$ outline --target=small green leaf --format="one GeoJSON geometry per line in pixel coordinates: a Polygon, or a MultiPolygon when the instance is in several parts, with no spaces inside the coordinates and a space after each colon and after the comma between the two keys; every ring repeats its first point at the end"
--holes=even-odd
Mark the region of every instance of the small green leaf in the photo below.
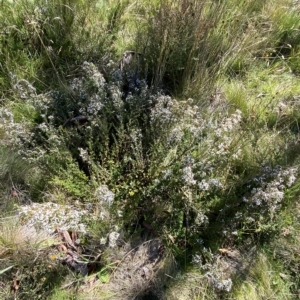
{"type": "Polygon", "coordinates": [[[98,276],[102,283],[107,283],[109,280],[109,273],[104,271],[105,272],[100,272],[99,271],[98,276]]]}

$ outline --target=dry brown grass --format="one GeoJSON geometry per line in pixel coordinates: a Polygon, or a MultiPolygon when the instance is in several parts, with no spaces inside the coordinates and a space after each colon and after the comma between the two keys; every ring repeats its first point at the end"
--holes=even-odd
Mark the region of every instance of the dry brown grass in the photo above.
{"type": "Polygon", "coordinates": [[[93,299],[101,297],[101,299],[147,299],[145,297],[150,294],[154,295],[160,299],[164,299],[163,287],[172,276],[176,267],[174,259],[168,250],[166,250],[159,239],[153,239],[145,242],[139,241],[133,245],[127,244],[119,249],[109,249],[107,260],[112,260],[112,271],[107,282],[101,282],[101,277],[93,284],[89,284],[79,293],[85,295],[85,299],[93,299]]]}

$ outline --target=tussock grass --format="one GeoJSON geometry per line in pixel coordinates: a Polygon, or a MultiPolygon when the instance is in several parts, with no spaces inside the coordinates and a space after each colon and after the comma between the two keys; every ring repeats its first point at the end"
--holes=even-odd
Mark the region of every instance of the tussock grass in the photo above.
{"type": "Polygon", "coordinates": [[[286,278],[281,278],[285,275],[280,276],[278,271],[272,267],[272,264],[268,261],[268,257],[262,253],[260,253],[254,264],[250,269],[249,273],[246,278],[245,277],[239,286],[233,291],[232,296],[227,298],[232,299],[249,299],[253,300],[266,299],[293,299],[293,296],[289,289],[289,284],[286,278]]]}
{"type": "Polygon", "coordinates": [[[16,209],[15,205],[27,204],[31,202],[30,197],[34,198],[39,195],[43,187],[43,180],[40,176],[40,172],[34,165],[30,164],[19,155],[7,147],[0,147],[0,183],[1,211],[0,215],[3,216],[10,213],[16,209]]]}
{"type": "Polygon", "coordinates": [[[138,35],[142,40],[141,46],[138,47],[143,54],[145,59],[145,65],[144,69],[149,71],[146,75],[155,89],[162,87],[170,92],[178,95],[182,94],[192,96],[203,94],[203,100],[211,88],[208,84],[213,82],[218,72],[221,60],[220,52],[224,54],[231,48],[233,43],[226,46],[224,41],[225,37],[218,35],[215,29],[221,21],[221,16],[225,10],[224,5],[218,4],[208,4],[203,1],[187,1],[183,0],[178,2],[174,1],[163,1],[158,8],[158,13],[151,12],[149,19],[149,25],[138,35]],[[146,30],[146,35],[142,34],[146,30]]]}
{"type": "Polygon", "coordinates": [[[13,292],[15,297],[22,299],[30,294],[33,298],[38,293],[45,295],[49,287],[57,282],[58,277],[55,280],[55,276],[61,276],[63,272],[63,268],[55,266],[48,256],[51,252],[51,246],[58,244],[58,239],[42,231],[38,232],[32,227],[22,226],[18,221],[17,217],[1,218],[0,227],[0,247],[1,273],[2,282],[6,284],[1,286],[0,297],[4,299],[8,298],[13,292]]]}
{"type": "Polygon", "coordinates": [[[17,219],[7,217],[1,221],[1,226],[0,230],[1,234],[0,238],[1,252],[1,259],[7,259],[12,260],[12,264],[16,264],[20,263],[27,264],[27,262],[24,256],[28,255],[28,259],[31,255],[31,259],[34,260],[38,254],[39,251],[41,251],[58,242],[54,238],[50,236],[45,232],[38,232],[33,228],[26,227],[19,224],[18,223],[17,219]]]}

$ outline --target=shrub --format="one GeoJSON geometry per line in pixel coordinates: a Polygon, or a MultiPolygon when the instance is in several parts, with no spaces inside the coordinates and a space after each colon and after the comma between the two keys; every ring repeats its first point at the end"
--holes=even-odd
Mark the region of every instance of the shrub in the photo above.
{"type": "MultiPolygon", "coordinates": [[[[3,4],[0,22],[4,29],[0,42],[2,46],[1,71],[4,100],[0,109],[0,133],[3,144],[0,153],[1,196],[12,210],[15,203],[22,205],[21,211],[29,211],[29,206],[22,206],[32,200],[47,203],[31,204],[37,227],[43,218],[77,216],[76,223],[90,219],[87,227],[76,229],[89,232],[84,247],[103,250],[103,268],[97,275],[102,287],[107,283],[111,268],[123,278],[125,240],[134,243],[143,239],[159,238],[165,244],[155,248],[164,252],[168,247],[188,268],[194,252],[198,252],[200,265],[197,280],[186,280],[192,285],[206,280],[195,293],[195,297],[207,294],[225,298],[235,282],[234,277],[219,274],[218,266],[212,265],[209,274],[202,269],[214,258],[226,257],[226,251],[218,255],[213,254],[214,250],[229,246],[246,247],[250,241],[265,242],[278,230],[277,215],[285,204],[285,195],[292,187],[297,176],[299,119],[297,78],[287,71],[290,63],[285,59],[297,50],[297,32],[288,26],[296,26],[296,8],[289,12],[282,6],[273,6],[260,0],[219,2],[166,0],[150,2],[112,1],[93,2],[75,1],[30,2],[25,9],[25,1],[3,4]],[[114,59],[115,50],[119,55],[124,44],[134,48],[125,52],[138,58],[125,67],[114,59]],[[38,214],[36,210],[54,206],[51,214],[38,214]],[[120,271],[110,266],[120,259],[120,271]],[[286,52],[287,43],[293,43],[292,50],[286,52]],[[140,21],[134,21],[135,13],[140,21]]],[[[32,264],[30,250],[29,265],[23,264],[19,269],[26,283],[35,291],[53,288],[39,283],[44,263],[32,264]],[[36,279],[27,274],[33,264],[36,268],[36,279]]],[[[16,270],[8,256],[4,270],[7,275],[16,270]]],[[[124,293],[135,295],[140,290],[138,284],[130,289],[127,285],[124,293]]],[[[151,286],[142,280],[143,293],[147,296],[151,286]]],[[[95,295],[106,295],[96,287],[95,295]]],[[[134,247],[127,247],[128,254],[134,253],[134,247]]]]}

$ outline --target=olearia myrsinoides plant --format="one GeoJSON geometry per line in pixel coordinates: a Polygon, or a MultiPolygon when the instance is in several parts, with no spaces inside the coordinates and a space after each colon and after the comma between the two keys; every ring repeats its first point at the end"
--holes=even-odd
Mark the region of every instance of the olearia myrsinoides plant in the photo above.
{"type": "Polygon", "coordinates": [[[116,70],[116,64],[111,61],[106,64],[109,71],[109,79],[105,79],[94,64],[85,61],[81,67],[82,73],[69,80],[69,89],[62,91],[51,91],[46,94],[39,94],[26,82],[13,77],[16,82],[16,93],[20,92],[25,103],[34,107],[39,117],[30,126],[25,122],[15,123],[13,114],[6,108],[2,108],[1,128],[14,128],[19,126],[20,130],[11,130],[10,134],[4,134],[8,144],[15,148],[24,159],[37,163],[50,176],[49,181],[54,187],[58,185],[67,191],[71,197],[87,201],[96,201],[95,190],[102,185],[106,185],[115,194],[114,201],[108,205],[112,213],[123,225],[146,222],[150,224],[152,233],[164,236],[168,242],[178,249],[184,244],[192,245],[197,243],[199,231],[208,224],[207,214],[216,198],[222,199],[225,192],[232,187],[231,179],[235,176],[235,165],[243,160],[243,148],[248,136],[240,134],[243,115],[238,109],[224,118],[218,112],[207,115],[205,110],[194,104],[193,100],[179,101],[163,94],[152,94],[145,83],[141,83],[140,88],[129,93],[126,99],[122,98],[122,79],[116,70]],[[83,125],[76,121],[71,123],[73,117],[83,116],[85,121],[83,125]]]}
{"type": "Polygon", "coordinates": [[[267,165],[261,167],[260,173],[248,181],[247,189],[247,193],[239,199],[240,203],[239,204],[240,209],[234,213],[233,221],[223,225],[222,236],[232,239],[237,239],[241,237],[245,234],[249,235],[254,234],[264,234],[269,235],[276,231],[276,216],[284,204],[285,195],[287,190],[291,188],[296,182],[298,175],[298,168],[297,164],[292,167],[288,166],[284,167],[278,165],[274,167],[266,166],[267,165]]]}

